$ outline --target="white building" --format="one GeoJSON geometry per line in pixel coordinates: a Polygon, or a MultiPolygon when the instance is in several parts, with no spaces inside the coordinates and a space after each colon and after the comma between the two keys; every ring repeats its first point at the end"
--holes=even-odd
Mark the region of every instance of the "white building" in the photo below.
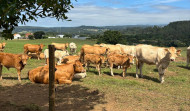
{"type": "Polygon", "coordinates": [[[14,35],[14,39],[20,39],[21,37],[21,35],[19,34],[14,34],[13,37],[14,35]]]}
{"type": "Polygon", "coordinates": [[[63,35],[57,35],[57,37],[62,38],[65,36],[63,35]]]}

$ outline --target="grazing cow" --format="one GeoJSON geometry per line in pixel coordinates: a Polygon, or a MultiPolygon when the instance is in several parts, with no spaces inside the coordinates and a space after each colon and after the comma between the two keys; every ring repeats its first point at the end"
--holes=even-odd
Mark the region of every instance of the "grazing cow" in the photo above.
{"type": "Polygon", "coordinates": [[[130,65],[133,65],[134,63],[134,57],[131,55],[126,54],[128,55],[115,54],[117,53],[113,54],[110,54],[107,59],[108,59],[108,64],[110,65],[111,75],[114,76],[113,71],[113,65],[120,66],[122,66],[123,70],[123,77],[125,77],[127,70],[128,67],[129,69],[130,65]]]}
{"type": "Polygon", "coordinates": [[[69,45],[68,43],[63,44],[65,43],[53,43],[50,45],[54,45],[55,49],[58,50],[63,50],[61,51],[67,50],[67,49],[69,45]]]}
{"type": "Polygon", "coordinates": [[[21,70],[23,69],[27,62],[28,56],[29,55],[23,54],[18,54],[4,53],[0,53],[0,81],[2,78],[2,68],[3,66],[7,68],[7,69],[11,68],[15,68],[17,69],[18,79],[20,82],[21,80],[21,76],[20,78],[21,70]]]}
{"type": "Polygon", "coordinates": [[[45,45],[41,44],[39,45],[25,44],[24,47],[24,53],[27,54],[30,52],[31,53],[36,53],[38,60],[40,60],[40,53],[42,52],[43,48],[45,45]]]}
{"type": "Polygon", "coordinates": [[[81,49],[80,60],[81,61],[83,62],[84,60],[84,55],[87,54],[93,54],[102,55],[106,55],[106,54],[109,50],[109,48],[101,47],[97,46],[83,45],[81,49]]]}
{"type": "Polygon", "coordinates": [[[188,68],[190,61],[190,45],[187,49],[187,65],[186,65],[188,68]]]}
{"type": "MultiPolygon", "coordinates": [[[[54,68],[56,68],[55,75],[55,82],[59,84],[71,84],[72,82],[73,77],[75,73],[78,73],[85,72],[84,67],[83,69],[82,65],[80,61],[75,61],[74,63],[58,65],[54,68]]],[[[46,66],[38,67],[29,71],[28,74],[30,81],[37,83],[39,83],[48,84],[49,82],[49,67],[47,64],[46,66]]]]}
{"type": "Polygon", "coordinates": [[[69,45],[71,54],[76,53],[77,47],[75,43],[73,42],[72,41],[69,45]]]}
{"type": "Polygon", "coordinates": [[[2,43],[0,43],[0,51],[2,51],[3,53],[6,43],[4,42],[2,43]]]}
{"type": "Polygon", "coordinates": [[[67,56],[62,59],[61,63],[66,63],[64,64],[68,63],[72,63],[76,61],[77,59],[78,61],[80,57],[77,55],[73,55],[71,56],[67,56]]]}
{"type": "Polygon", "coordinates": [[[110,48],[109,49],[110,52],[114,52],[119,54],[123,54],[124,53],[123,48],[122,48],[118,45],[117,45],[103,44],[103,43],[99,45],[102,47],[110,48]]]}
{"type": "Polygon", "coordinates": [[[137,79],[139,77],[138,74],[138,69],[140,69],[140,77],[142,77],[142,68],[144,63],[151,65],[155,65],[157,66],[160,77],[160,82],[163,83],[164,81],[164,76],[165,70],[169,65],[170,61],[175,61],[176,57],[179,55],[180,55],[181,50],[176,50],[175,47],[166,48],[160,47],[156,47],[149,45],[144,45],[140,44],[142,45],[137,45],[136,48],[136,56],[138,60],[136,66],[136,75],[137,79]]]}
{"type": "MultiPolygon", "coordinates": [[[[57,59],[57,64],[61,64],[61,62],[64,57],[69,55],[69,53],[66,49],[66,51],[56,50],[54,54],[55,54],[55,58],[57,59]]],[[[45,49],[44,52],[45,57],[46,61],[46,64],[49,64],[49,49],[45,49]]]]}
{"type": "Polygon", "coordinates": [[[92,54],[85,54],[84,61],[85,65],[88,69],[89,72],[89,67],[90,63],[95,64],[96,65],[96,69],[97,69],[100,77],[101,73],[101,66],[105,61],[105,57],[100,55],[92,54]]]}

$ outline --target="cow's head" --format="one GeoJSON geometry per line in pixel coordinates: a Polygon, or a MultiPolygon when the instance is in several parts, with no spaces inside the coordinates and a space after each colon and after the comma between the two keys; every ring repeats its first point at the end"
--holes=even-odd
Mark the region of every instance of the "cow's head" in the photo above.
{"type": "Polygon", "coordinates": [[[169,53],[170,61],[175,61],[176,57],[180,56],[181,54],[181,50],[176,50],[176,48],[175,47],[171,47],[168,49],[164,49],[169,53]]]}
{"type": "Polygon", "coordinates": [[[106,60],[106,57],[102,56],[100,56],[100,58],[103,64],[106,60]]]}
{"type": "Polygon", "coordinates": [[[77,73],[81,73],[82,71],[82,73],[86,71],[85,70],[82,63],[78,60],[76,60],[74,64],[73,64],[75,72],[77,73]]]}
{"type": "Polygon", "coordinates": [[[42,50],[45,45],[41,44],[40,45],[40,49],[42,50]]]}
{"type": "Polygon", "coordinates": [[[132,56],[134,55],[128,54],[127,55],[130,65],[133,65],[134,63],[134,58],[136,57],[132,56]]]}
{"type": "Polygon", "coordinates": [[[21,54],[19,57],[21,60],[24,66],[25,65],[27,64],[27,61],[29,57],[27,54],[21,54]]]}
{"type": "Polygon", "coordinates": [[[5,47],[6,43],[4,42],[2,43],[3,49],[5,47]]]}
{"type": "Polygon", "coordinates": [[[65,46],[67,49],[69,45],[69,43],[66,43],[65,46]]]}

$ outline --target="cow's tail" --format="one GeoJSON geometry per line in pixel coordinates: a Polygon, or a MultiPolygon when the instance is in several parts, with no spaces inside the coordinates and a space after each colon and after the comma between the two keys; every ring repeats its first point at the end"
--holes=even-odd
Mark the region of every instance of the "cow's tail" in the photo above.
{"type": "Polygon", "coordinates": [[[85,49],[81,48],[80,58],[79,59],[82,64],[84,61],[84,50],[85,49]]]}

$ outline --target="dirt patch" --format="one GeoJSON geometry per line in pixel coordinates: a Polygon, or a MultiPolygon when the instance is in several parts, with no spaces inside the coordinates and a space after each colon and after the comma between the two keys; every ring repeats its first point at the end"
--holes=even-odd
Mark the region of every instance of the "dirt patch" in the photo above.
{"type": "Polygon", "coordinates": [[[184,57],[177,57],[176,60],[176,62],[186,62],[186,58],[184,57]]]}
{"type": "MultiPolygon", "coordinates": [[[[48,85],[38,84],[27,84],[23,85],[16,85],[12,87],[4,87],[0,86],[0,101],[0,110],[9,111],[13,111],[11,110],[18,111],[33,111],[34,108],[35,110],[36,111],[40,110],[43,111],[48,111],[48,101],[49,103],[48,97],[49,93],[48,95],[49,88],[48,90],[48,85]]],[[[80,85],[74,84],[72,85],[58,85],[56,88],[56,111],[60,111],[77,110],[85,111],[86,110],[90,110],[94,109],[95,105],[98,104],[102,104],[106,103],[104,100],[104,94],[99,92],[98,90],[89,89],[80,85]]]]}

